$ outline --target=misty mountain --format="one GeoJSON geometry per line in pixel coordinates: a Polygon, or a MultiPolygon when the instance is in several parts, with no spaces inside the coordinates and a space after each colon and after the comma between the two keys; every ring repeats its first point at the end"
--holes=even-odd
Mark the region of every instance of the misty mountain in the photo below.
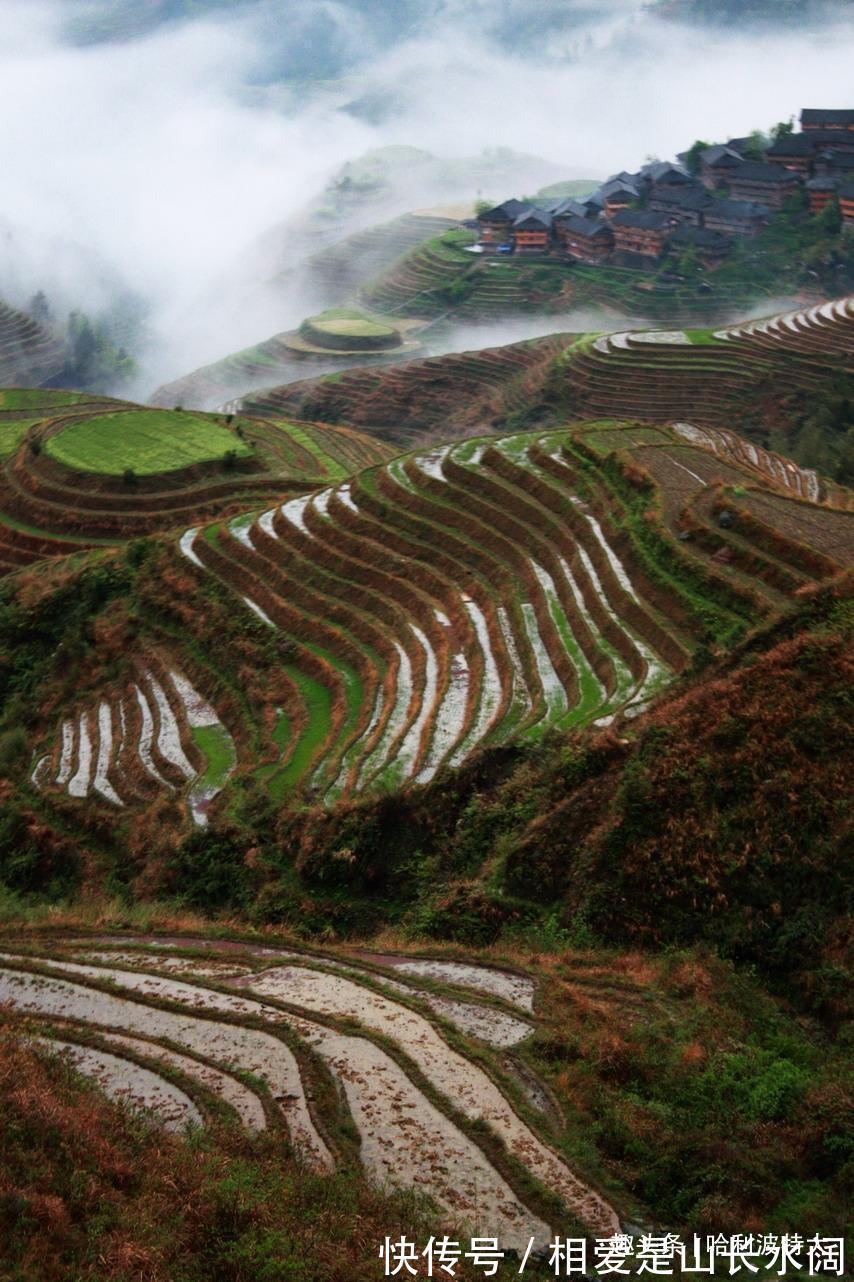
{"type": "Polygon", "coordinates": [[[849,6],[839,0],[659,0],[650,7],[655,15],[685,21],[694,21],[716,26],[726,26],[733,23],[783,26],[806,23],[818,23],[834,20],[844,15],[849,6]]]}

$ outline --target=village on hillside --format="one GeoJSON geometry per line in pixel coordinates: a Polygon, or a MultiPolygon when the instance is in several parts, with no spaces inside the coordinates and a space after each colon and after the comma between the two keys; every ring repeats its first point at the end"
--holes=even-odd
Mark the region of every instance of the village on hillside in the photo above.
{"type": "Polygon", "coordinates": [[[645,267],[668,252],[693,252],[704,267],[713,268],[729,258],[735,237],[750,237],[765,227],[798,197],[812,213],[820,213],[832,202],[837,202],[842,222],[854,226],[854,109],[807,109],[800,113],[800,132],[780,127],[773,142],[756,135],[706,147],[696,145],[673,162],[652,161],[633,173],[621,171],[584,199],[560,198],[536,202],[511,198],[494,208],[481,211],[471,225],[478,233],[474,253],[558,255],[589,263],[611,262],[623,267],[645,267]]]}

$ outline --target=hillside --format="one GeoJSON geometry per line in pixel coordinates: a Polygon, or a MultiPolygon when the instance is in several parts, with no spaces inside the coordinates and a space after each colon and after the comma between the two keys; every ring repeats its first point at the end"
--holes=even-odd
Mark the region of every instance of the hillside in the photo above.
{"type": "MultiPolygon", "coordinates": [[[[90,1228],[118,1276],[172,1277],[215,1231],[214,1253],[238,1249],[253,1268],[307,1249],[306,1277],[345,1277],[352,1257],[339,1239],[346,1216],[361,1216],[352,1250],[370,1260],[389,1225],[422,1234],[461,1227],[485,1212],[506,1249],[547,1240],[550,1225],[610,1234],[615,1224],[732,1233],[748,1219],[761,1230],[783,1231],[795,1209],[805,1233],[844,1229],[845,1048],[834,1036],[845,1001],[846,818],[836,803],[852,765],[844,746],[850,714],[850,584],[801,595],[798,607],[628,727],[552,739],[536,750],[496,751],[420,790],[298,816],[282,812],[274,830],[236,828],[184,849],[160,869],[189,903],[290,922],[298,934],[251,934],[151,904],[147,933],[127,929],[135,911],[126,904],[97,909],[113,930],[75,910],[54,909],[50,918],[9,907],[0,986],[12,1039],[37,1038],[36,1051],[2,1042],[4,1108],[29,1141],[4,1145],[0,1169],[39,1223],[50,1208],[49,1238],[18,1223],[9,1249],[30,1251],[28,1276],[48,1277],[47,1244],[64,1264],[81,1250],[75,1227],[84,1216],[66,1162],[98,1184],[127,1156],[133,1164],[110,1197],[123,1212],[90,1228]],[[148,1105],[152,1123],[176,1131],[191,1117],[206,1129],[202,1148],[133,1124],[44,1055],[59,1051],[114,1099],[148,1105]],[[438,943],[414,949],[387,932],[371,947],[329,943],[336,933],[370,932],[385,920],[438,943]],[[304,1242],[295,1222],[309,1198],[322,1200],[324,1246],[304,1242]],[[385,1200],[358,1177],[431,1194],[436,1209],[385,1200]],[[132,1242],[147,1272],[126,1265],[132,1242]],[[303,1147],[293,1168],[287,1138],[303,1147]]],[[[517,1275],[512,1258],[497,1276],[517,1275]]]]}
{"type": "MultiPolygon", "coordinates": [[[[90,570],[59,564],[53,581],[29,577],[9,596],[4,644],[10,689],[39,677],[38,707],[29,707],[31,779],[47,808],[74,824],[101,826],[107,813],[114,831],[132,850],[155,834],[206,824],[212,815],[248,813],[254,806],[334,799],[432,779],[443,766],[458,766],[482,746],[540,738],[545,731],[635,715],[675,674],[779,612],[805,585],[834,575],[851,563],[854,520],[845,491],[824,488],[816,476],[722,433],[710,447],[673,428],[609,423],[462,443],[398,458],[313,491],[304,477],[301,496],[180,531],[189,498],[185,489],[141,511],[137,531],[168,520],[174,535],[101,553],[90,570]],[[51,656],[66,628],[75,633],[75,664],[51,656]],[[56,609],[62,599],[75,600],[73,620],[56,609]]],[[[112,518],[114,538],[127,537],[128,514],[112,518]]],[[[96,510],[84,507],[66,520],[93,522],[96,510]]]]}
{"type": "Polygon", "coordinates": [[[452,230],[416,246],[361,288],[360,297],[367,306],[419,317],[434,317],[451,311],[457,319],[479,319],[519,313],[559,314],[576,307],[603,306],[624,317],[671,324],[721,323],[737,312],[802,292],[814,302],[825,296],[819,276],[827,275],[827,287],[844,287],[851,282],[850,238],[824,232],[820,221],[800,212],[780,229],[772,224],[744,245],[737,242],[730,260],[709,273],[695,267],[685,274],[672,258],[656,262],[640,258],[631,266],[613,262],[591,263],[553,255],[472,255],[472,233],[452,230]]]}
{"type": "Polygon", "coordinates": [[[286,492],[298,493],[390,455],[388,447],[347,429],[291,424],[275,419],[156,410],[108,398],[46,389],[8,389],[0,394],[0,573],[9,573],[47,557],[64,557],[88,548],[119,546],[129,539],[198,518],[239,510],[254,499],[272,499],[286,492]]]}
{"type": "Polygon", "coordinates": [[[0,301],[0,386],[19,385],[27,386],[44,384],[60,373],[65,363],[66,355],[64,343],[25,314],[0,301]]]}
{"type": "Polygon", "coordinates": [[[729,328],[618,332],[614,334],[554,336],[496,349],[417,360],[390,369],[352,370],[339,376],[291,384],[246,397],[241,403],[246,412],[288,414],[350,425],[399,443],[450,438],[459,433],[590,418],[639,419],[653,422],[687,420],[713,444],[721,430],[732,428],[757,444],[792,454],[799,462],[850,483],[854,476],[854,421],[851,416],[854,370],[854,299],[847,298],[729,328]]]}
{"type": "MultiPolygon", "coordinates": [[[[299,420],[269,404],[261,415],[167,411],[64,392],[10,390],[1,505],[10,552],[0,594],[0,1002],[4,1007],[0,1059],[23,1085],[0,1090],[16,1129],[0,1154],[0,1183],[14,1189],[7,1252],[26,1278],[193,1279],[213,1259],[221,1277],[350,1277],[356,1256],[379,1278],[384,1235],[489,1232],[518,1255],[560,1233],[735,1232],[843,1232],[846,1191],[844,1023],[850,989],[850,820],[842,802],[850,775],[852,491],[733,430],[738,405],[786,380],[774,404],[780,431],[798,395],[818,403],[850,363],[851,307],[847,302],[719,332],[561,336],[487,353],[408,363],[393,371],[372,371],[372,399],[345,394],[408,452],[350,428],[299,420]],[[111,1184],[110,1215],[87,1216],[69,1171],[83,1167],[92,1190],[111,1184]],[[307,1198],[321,1220],[317,1239],[305,1237],[307,1198]],[[635,386],[638,412],[628,417],[621,388],[635,386]],[[501,416],[538,425],[508,432],[501,416]]],[[[334,336],[387,338],[359,315],[330,315],[334,336]]],[[[512,1256],[495,1276],[519,1276],[512,1256]]]]}
{"type": "MultiPolygon", "coordinates": [[[[354,295],[359,287],[414,246],[457,224],[457,220],[437,213],[410,213],[339,239],[322,248],[312,248],[319,236],[305,234],[306,257],[297,268],[292,265],[274,275],[266,287],[288,300],[291,294],[312,299],[319,308],[335,304],[354,295]]],[[[157,388],[150,398],[152,404],[168,407],[183,405],[212,410],[256,388],[338,370],[357,364],[394,359],[396,354],[350,355],[349,359],[329,353],[296,350],[292,341],[297,331],[284,331],[247,349],[229,355],[157,388]]],[[[260,252],[276,261],[278,235],[270,232],[260,252]]],[[[293,237],[279,233],[293,253],[293,237]]]]}

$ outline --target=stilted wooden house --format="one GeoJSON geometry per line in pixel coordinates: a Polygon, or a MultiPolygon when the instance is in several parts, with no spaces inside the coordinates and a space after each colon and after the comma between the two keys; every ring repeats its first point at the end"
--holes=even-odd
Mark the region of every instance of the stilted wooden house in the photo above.
{"type": "Polygon", "coordinates": [[[815,177],[806,183],[806,188],[809,200],[809,205],[811,213],[819,213],[836,197],[840,184],[838,179],[829,175],[815,177]]]}
{"type": "Polygon", "coordinates": [[[508,242],[510,238],[514,220],[523,212],[531,208],[525,202],[512,198],[493,208],[479,215],[477,219],[480,231],[481,242],[496,244],[508,242]]]}
{"type": "Polygon", "coordinates": [[[780,165],[789,170],[808,176],[812,173],[817,146],[808,134],[793,134],[780,139],[767,149],[765,156],[767,163],[780,165]]]}
{"type": "Polygon", "coordinates": [[[704,225],[707,229],[721,232],[728,235],[753,235],[768,223],[772,215],[771,209],[766,205],[757,202],[726,199],[716,199],[704,213],[704,225]]]}
{"type": "Polygon", "coordinates": [[[846,224],[854,224],[854,182],[840,187],[838,194],[840,209],[843,220],[846,224]]]}
{"type": "Polygon", "coordinates": [[[718,145],[703,150],[700,154],[700,180],[707,189],[712,190],[727,186],[732,170],[744,163],[744,159],[740,153],[732,147],[725,145],[718,145]]]}
{"type": "Polygon", "coordinates": [[[649,199],[649,209],[655,212],[669,214],[681,222],[698,227],[702,226],[705,211],[715,202],[704,187],[698,185],[691,187],[676,187],[654,188],[649,199]]]}
{"type": "Polygon", "coordinates": [[[604,210],[606,218],[612,218],[622,210],[631,208],[640,196],[636,189],[625,186],[618,186],[604,194],[604,210]]]}
{"type": "Polygon", "coordinates": [[[745,162],[733,172],[729,184],[732,197],[738,200],[757,201],[778,210],[799,186],[802,180],[801,175],[779,164],[745,162]]]}
{"type": "Polygon", "coordinates": [[[709,268],[715,267],[728,257],[732,249],[732,240],[719,232],[710,230],[706,227],[682,226],[675,229],[669,237],[669,243],[672,249],[680,253],[686,250],[694,250],[702,263],[709,268]]]}
{"type": "Polygon", "coordinates": [[[516,252],[545,252],[550,248],[552,219],[548,213],[535,209],[527,209],[521,213],[513,223],[512,233],[516,252]]]}
{"type": "Polygon", "coordinates": [[[854,109],[802,109],[800,118],[801,130],[806,131],[821,129],[848,130],[854,131],[854,109]]]}
{"type": "Polygon", "coordinates": [[[555,216],[555,230],[560,243],[571,257],[583,262],[600,263],[610,254],[614,245],[614,233],[608,222],[601,219],[581,218],[574,216],[555,216]]]}
{"type": "Polygon", "coordinates": [[[663,253],[669,233],[672,229],[675,221],[671,216],[646,210],[624,210],[616,215],[611,221],[614,237],[615,251],[657,258],[663,253]]]}

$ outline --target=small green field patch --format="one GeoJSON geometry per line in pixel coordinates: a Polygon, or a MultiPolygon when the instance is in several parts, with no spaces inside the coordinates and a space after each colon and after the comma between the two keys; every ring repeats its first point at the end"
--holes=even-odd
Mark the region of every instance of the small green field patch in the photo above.
{"type": "Polygon", "coordinates": [[[45,442],[45,452],[57,461],[77,470],[120,476],[130,469],[138,475],[150,475],[221,459],[231,451],[235,457],[249,457],[253,451],[238,436],[211,416],[174,411],[153,409],[104,414],[73,423],[45,442]]]}
{"type": "Polygon", "coordinates": [[[196,788],[203,790],[221,789],[236,764],[236,755],[233,740],[222,725],[195,726],[192,730],[193,740],[206,760],[206,768],[196,781],[196,788]]]}
{"type": "Polygon", "coordinates": [[[30,388],[7,388],[0,391],[0,410],[8,410],[52,408],[74,405],[83,402],[99,401],[103,399],[90,393],[69,391],[58,389],[30,388]]]}
{"type": "Polygon", "coordinates": [[[20,419],[0,420],[0,459],[4,459],[10,456],[17,448],[25,436],[29,428],[42,420],[38,418],[24,418],[20,419]]]}

